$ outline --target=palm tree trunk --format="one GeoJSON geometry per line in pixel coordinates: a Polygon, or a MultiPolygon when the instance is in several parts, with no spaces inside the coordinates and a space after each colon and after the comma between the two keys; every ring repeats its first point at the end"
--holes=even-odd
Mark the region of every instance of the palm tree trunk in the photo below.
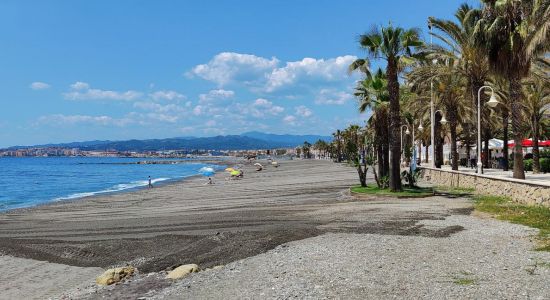
{"type": "Polygon", "coordinates": [[[525,174],[523,160],[523,151],[522,144],[523,136],[521,127],[522,123],[522,101],[523,97],[520,77],[518,75],[514,75],[510,77],[509,93],[511,101],[512,119],[512,127],[514,140],[515,144],[514,149],[514,168],[513,177],[517,179],[525,179],[525,174]]]}
{"type": "Polygon", "coordinates": [[[459,157],[457,147],[457,127],[458,123],[457,116],[457,112],[453,109],[449,109],[449,119],[451,138],[451,148],[452,166],[452,170],[458,170],[459,164],[459,157]]]}
{"type": "Polygon", "coordinates": [[[399,86],[397,70],[397,61],[390,57],[387,64],[387,69],[388,89],[390,101],[390,130],[389,173],[389,187],[392,192],[398,192],[402,191],[400,162],[401,141],[400,140],[400,127],[401,123],[400,114],[400,103],[399,86]]]}
{"type": "Polygon", "coordinates": [[[533,173],[537,174],[540,173],[540,161],[539,156],[540,158],[539,147],[539,141],[538,143],[539,137],[539,132],[538,128],[539,126],[535,116],[532,116],[533,120],[533,129],[532,127],[533,133],[533,173]]]}
{"type": "Polygon", "coordinates": [[[417,149],[418,156],[417,158],[418,164],[420,167],[422,160],[422,145],[420,141],[419,141],[417,149]]]}
{"type": "Polygon", "coordinates": [[[428,164],[429,158],[429,146],[427,142],[425,145],[425,163],[428,164]]]}
{"type": "Polygon", "coordinates": [[[483,147],[483,167],[486,168],[490,168],[489,163],[489,143],[491,136],[491,132],[488,124],[484,124],[487,126],[481,130],[485,131],[484,132],[483,137],[484,146],[483,147]]]}
{"type": "Polygon", "coordinates": [[[503,138],[504,139],[503,144],[503,170],[508,172],[509,168],[509,150],[508,146],[509,132],[509,113],[507,109],[503,111],[502,116],[503,138]]]}
{"type": "Polygon", "coordinates": [[[435,124],[434,133],[435,137],[434,139],[435,143],[434,148],[434,158],[435,167],[440,169],[443,163],[443,145],[441,137],[441,121],[442,117],[441,114],[436,114],[435,119],[435,124]]]}

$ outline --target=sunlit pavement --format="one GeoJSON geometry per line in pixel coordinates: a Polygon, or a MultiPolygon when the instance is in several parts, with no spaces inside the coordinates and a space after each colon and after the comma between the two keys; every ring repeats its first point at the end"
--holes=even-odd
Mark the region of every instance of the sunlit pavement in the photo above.
{"type": "MultiPolygon", "coordinates": [[[[550,186],[550,173],[542,174],[544,173],[538,174],[534,174],[531,172],[526,172],[526,179],[525,181],[538,184],[542,184],[550,186]]],[[[500,169],[484,169],[484,175],[497,177],[502,178],[513,178],[513,170],[508,171],[504,171],[500,169]]],[[[475,173],[476,171],[475,169],[464,167],[459,167],[459,171],[464,172],[471,173],[475,173]]],[[[451,170],[451,166],[444,165],[446,166],[442,166],[442,170],[451,170]]]]}

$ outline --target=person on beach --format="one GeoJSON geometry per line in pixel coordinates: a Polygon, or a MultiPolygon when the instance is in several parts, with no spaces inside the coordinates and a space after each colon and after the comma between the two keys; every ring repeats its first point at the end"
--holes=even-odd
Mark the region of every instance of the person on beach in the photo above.
{"type": "Polygon", "coordinates": [[[211,177],[210,178],[209,176],[208,181],[205,185],[210,185],[214,184],[211,177]]]}
{"type": "Polygon", "coordinates": [[[149,188],[153,188],[151,177],[152,176],[148,176],[148,186],[149,188]]]}

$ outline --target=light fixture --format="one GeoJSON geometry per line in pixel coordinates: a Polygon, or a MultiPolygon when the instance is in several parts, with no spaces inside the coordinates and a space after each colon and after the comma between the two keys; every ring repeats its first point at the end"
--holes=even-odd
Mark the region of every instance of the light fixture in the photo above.
{"type": "Polygon", "coordinates": [[[444,115],[443,114],[441,121],[439,122],[443,125],[447,124],[448,121],[446,119],[444,115]]]}
{"type": "Polygon", "coordinates": [[[423,127],[421,122],[418,128],[419,131],[423,131],[424,128],[423,127]]]}
{"type": "Polygon", "coordinates": [[[499,102],[496,98],[494,94],[495,93],[493,93],[490,98],[490,100],[486,103],[492,108],[496,107],[499,103],[499,102]]]}
{"type": "Polygon", "coordinates": [[[405,132],[406,135],[409,135],[410,133],[409,129],[407,128],[405,132]]]}

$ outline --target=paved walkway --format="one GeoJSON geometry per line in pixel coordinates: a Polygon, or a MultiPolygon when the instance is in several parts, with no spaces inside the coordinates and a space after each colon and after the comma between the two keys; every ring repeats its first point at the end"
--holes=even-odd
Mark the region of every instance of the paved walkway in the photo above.
{"type": "MultiPolygon", "coordinates": [[[[531,172],[526,172],[526,181],[534,183],[540,183],[548,185],[550,184],[550,173],[542,174],[534,174],[531,172]]],[[[500,169],[484,169],[484,175],[493,176],[503,178],[513,178],[513,174],[512,170],[508,171],[504,171],[500,169]]],[[[474,173],[477,171],[471,168],[463,167],[459,167],[459,171],[463,172],[474,173]]],[[[442,170],[451,170],[451,166],[442,166],[442,170]]]]}

